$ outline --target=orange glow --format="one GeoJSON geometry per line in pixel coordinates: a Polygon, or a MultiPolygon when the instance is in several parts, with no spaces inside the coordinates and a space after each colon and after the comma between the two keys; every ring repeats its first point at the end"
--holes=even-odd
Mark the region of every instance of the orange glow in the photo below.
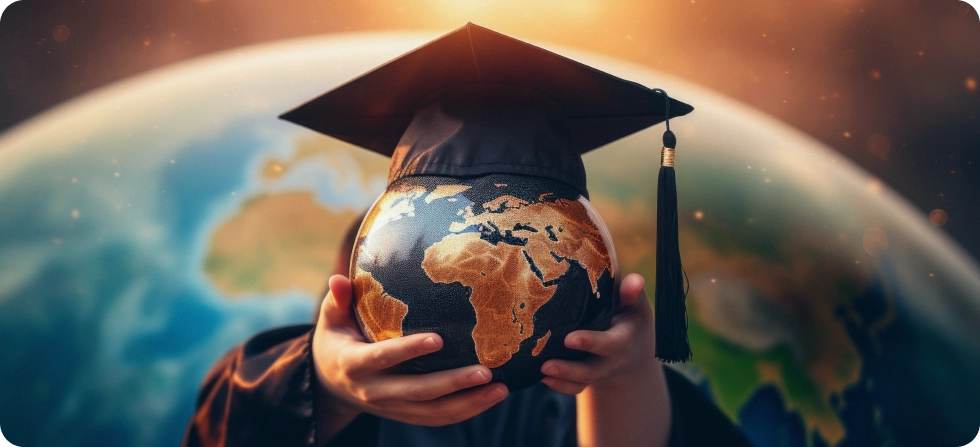
{"type": "Polygon", "coordinates": [[[936,209],[931,211],[929,215],[929,219],[932,224],[937,227],[945,225],[948,221],[948,214],[944,210],[940,209],[936,209]]]}
{"type": "Polygon", "coordinates": [[[58,42],[66,42],[69,38],[71,33],[69,28],[64,25],[59,25],[54,28],[53,33],[53,38],[58,42]]]}

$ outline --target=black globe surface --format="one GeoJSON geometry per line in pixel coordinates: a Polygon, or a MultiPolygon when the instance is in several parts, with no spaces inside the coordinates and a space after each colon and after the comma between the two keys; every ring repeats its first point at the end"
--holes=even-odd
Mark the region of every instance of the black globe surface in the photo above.
{"type": "Polygon", "coordinates": [[[491,369],[494,379],[513,389],[529,386],[541,379],[540,366],[550,358],[580,359],[585,353],[564,347],[564,336],[577,329],[606,330],[618,300],[615,294],[616,256],[607,230],[588,200],[567,184],[538,177],[496,174],[462,179],[439,176],[412,176],[393,182],[371,208],[360,229],[353,254],[351,269],[356,314],[367,337],[377,341],[423,332],[437,332],[445,341],[442,349],[401,365],[402,370],[419,374],[481,363],[491,369]]]}

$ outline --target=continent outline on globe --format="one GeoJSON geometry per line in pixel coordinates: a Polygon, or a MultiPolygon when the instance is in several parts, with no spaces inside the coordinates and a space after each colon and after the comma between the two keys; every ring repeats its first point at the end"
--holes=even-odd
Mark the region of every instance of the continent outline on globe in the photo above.
{"type": "Polygon", "coordinates": [[[574,189],[562,183],[536,177],[497,174],[467,179],[433,176],[414,176],[396,182],[377,200],[361,226],[352,258],[351,272],[357,317],[366,335],[375,341],[431,330],[444,337],[445,349],[404,365],[407,371],[428,372],[480,362],[494,371],[495,379],[523,387],[540,379],[539,365],[549,358],[578,358],[584,354],[563,347],[564,336],[576,329],[606,329],[615,306],[614,279],[618,268],[610,235],[592,205],[574,189]],[[453,297],[419,297],[419,290],[442,286],[453,297]],[[425,301],[436,316],[413,315],[412,309],[425,301]],[[438,299],[446,299],[445,306],[433,306],[438,299]],[[403,284],[415,281],[416,288],[403,284]]]}

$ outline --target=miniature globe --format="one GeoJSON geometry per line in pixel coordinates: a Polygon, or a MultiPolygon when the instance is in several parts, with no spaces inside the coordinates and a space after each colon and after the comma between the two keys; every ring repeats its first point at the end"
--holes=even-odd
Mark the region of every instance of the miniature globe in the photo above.
{"type": "Polygon", "coordinates": [[[360,229],[352,259],[351,274],[356,312],[365,334],[375,341],[424,332],[436,332],[443,338],[444,348],[401,365],[403,371],[425,373],[481,363],[491,369],[496,380],[518,389],[541,380],[540,365],[549,358],[581,358],[585,353],[563,347],[566,334],[578,329],[602,330],[608,327],[615,306],[614,281],[617,270],[611,237],[591,204],[570,186],[544,178],[498,174],[462,179],[440,176],[412,176],[393,182],[372,207],[360,229]]]}

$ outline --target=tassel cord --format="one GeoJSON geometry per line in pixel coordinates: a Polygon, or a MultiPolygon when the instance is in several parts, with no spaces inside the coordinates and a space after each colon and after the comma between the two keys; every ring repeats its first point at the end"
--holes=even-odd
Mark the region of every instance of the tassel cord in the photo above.
{"type": "Polygon", "coordinates": [[[690,288],[689,280],[681,262],[678,237],[678,216],[675,171],[674,166],[674,148],[676,148],[676,138],[669,126],[670,97],[661,89],[652,89],[654,93],[663,96],[665,105],[664,117],[667,129],[663,137],[664,148],[661,154],[661,165],[658,181],[657,207],[658,211],[656,261],[655,308],[656,355],[660,360],[668,363],[689,361],[692,356],[687,331],[689,317],[686,310],[685,300],[690,288]]]}

